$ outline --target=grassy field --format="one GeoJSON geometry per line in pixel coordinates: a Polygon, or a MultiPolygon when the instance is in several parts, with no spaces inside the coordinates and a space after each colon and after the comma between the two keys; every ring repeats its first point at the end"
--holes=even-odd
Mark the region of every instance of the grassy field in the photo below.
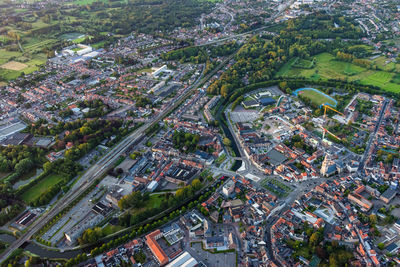
{"type": "Polygon", "coordinates": [[[132,210],[133,212],[134,213],[143,211],[147,209],[155,208],[160,207],[161,203],[165,197],[165,196],[166,195],[162,194],[151,195],[148,201],[147,200],[145,204],[143,207],[132,210]]]}
{"type": "Polygon", "coordinates": [[[95,49],[104,48],[104,46],[106,42],[105,41],[101,41],[97,43],[90,45],[95,49]]]}
{"type": "Polygon", "coordinates": [[[42,194],[52,186],[62,181],[63,177],[57,174],[51,174],[45,178],[41,181],[32,187],[22,195],[22,200],[26,203],[30,203],[35,200],[42,194]]]}
{"type": "Polygon", "coordinates": [[[381,56],[370,61],[374,62],[378,67],[379,67],[385,71],[394,72],[400,72],[400,64],[390,61],[387,57],[383,56],[381,56]]]}
{"type": "Polygon", "coordinates": [[[326,103],[330,104],[335,107],[336,105],[336,103],[331,99],[327,97],[321,93],[318,93],[319,91],[318,92],[313,90],[302,90],[304,91],[300,91],[298,94],[309,99],[314,103],[319,106],[326,103]]]}
{"type": "Polygon", "coordinates": [[[164,199],[164,195],[152,195],[149,200],[146,204],[146,208],[156,208],[160,206],[163,199],[164,199]]]}
{"type": "MultiPolygon", "coordinates": [[[[32,54],[28,57],[22,55],[22,52],[18,51],[8,51],[4,49],[0,49],[0,77],[4,80],[9,80],[14,79],[20,76],[22,72],[26,73],[30,73],[40,69],[40,66],[44,64],[47,59],[46,55],[42,53],[32,54]],[[8,65],[4,65],[11,62],[18,62],[27,65],[23,68],[8,68],[8,65]]],[[[34,44],[29,44],[32,45],[34,44]]]]}
{"type": "Polygon", "coordinates": [[[104,227],[103,232],[106,235],[110,235],[123,229],[125,228],[122,226],[108,224],[104,227]]]}
{"type": "Polygon", "coordinates": [[[393,76],[391,81],[392,83],[396,83],[400,84],[400,74],[397,74],[393,76]]]}
{"type": "MultiPolygon", "coordinates": [[[[322,53],[315,56],[315,65],[311,68],[307,69],[295,67],[296,59],[292,59],[282,67],[276,75],[276,76],[299,77],[304,77],[317,80],[318,79],[338,79],[350,81],[357,81],[363,84],[377,86],[387,91],[400,92],[400,83],[396,83],[397,80],[393,79],[396,74],[388,70],[388,68],[395,69],[400,68],[399,64],[391,63],[393,64],[382,71],[376,70],[372,70],[358,66],[349,62],[338,61],[334,56],[328,53],[322,53]]],[[[379,57],[373,62],[377,61],[377,65],[384,68],[383,64],[388,60],[379,57]]]]}
{"type": "MultiPolygon", "coordinates": [[[[21,51],[17,46],[18,51],[8,51],[5,49],[0,49],[0,80],[6,81],[14,79],[18,77],[23,73],[27,74],[37,70],[46,62],[47,58],[43,51],[44,48],[50,47],[59,41],[56,37],[51,35],[45,37],[34,37],[31,35],[31,31],[37,30],[51,26],[57,23],[57,22],[46,23],[39,19],[35,19],[31,22],[32,28],[31,30],[22,30],[15,26],[9,26],[9,29],[19,34],[21,38],[20,42],[22,49],[21,51]],[[10,61],[12,66],[18,64],[12,62],[18,62],[27,65],[27,66],[23,68],[22,67],[14,68],[3,64],[9,63],[10,61]],[[5,65],[2,68],[1,65],[5,65]]],[[[0,34],[0,40],[10,39],[10,37],[5,34],[0,34]]]]}

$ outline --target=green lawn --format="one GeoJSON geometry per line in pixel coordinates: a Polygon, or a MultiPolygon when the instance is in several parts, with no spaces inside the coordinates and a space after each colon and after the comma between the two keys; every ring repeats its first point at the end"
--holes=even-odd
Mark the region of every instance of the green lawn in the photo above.
{"type": "Polygon", "coordinates": [[[5,49],[0,49],[0,65],[7,63],[11,58],[16,57],[22,56],[21,52],[17,51],[8,51],[5,49]]]}
{"type": "Polygon", "coordinates": [[[107,236],[119,231],[125,228],[122,226],[108,224],[108,225],[103,228],[103,233],[107,236]]]}
{"type": "Polygon", "coordinates": [[[400,84],[400,74],[395,74],[392,78],[391,82],[394,83],[400,84]]]}
{"type": "Polygon", "coordinates": [[[93,38],[90,36],[85,36],[87,35],[84,36],[73,40],[72,42],[76,44],[79,44],[85,41],[86,37],[93,38]]]}
{"type": "Polygon", "coordinates": [[[43,48],[44,47],[51,45],[57,42],[59,40],[55,39],[47,39],[43,40],[35,38],[29,38],[26,43],[23,43],[22,46],[24,50],[31,53],[35,53],[40,52],[43,48]]]}
{"type": "Polygon", "coordinates": [[[134,209],[133,212],[134,213],[146,210],[146,209],[150,209],[160,207],[162,201],[165,197],[165,194],[158,194],[150,196],[150,199],[147,201],[146,202],[144,206],[140,208],[134,209]]]}
{"type": "Polygon", "coordinates": [[[383,71],[366,69],[366,68],[358,66],[349,62],[338,61],[334,56],[328,53],[322,53],[315,56],[315,61],[316,63],[314,67],[309,69],[300,68],[296,67],[296,58],[290,60],[280,69],[276,75],[276,77],[280,76],[295,77],[304,77],[315,80],[320,79],[337,79],[360,82],[361,84],[377,86],[387,91],[400,92],[400,83],[397,83],[398,80],[392,79],[395,73],[390,70],[400,71],[400,65],[393,63],[383,66],[386,59],[382,57],[377,58],[374,62],[377,62],[377,65],[383,68],[383,71]]]}
{"type": "Polygon", "coordinates": [[[42,194],[48,190],[49,188],[63,180],[63,177],[57,174],[50,174],[45,178],[41,181],[32,187],[21,196],[23,201],[26,203],[30,203],[35,200],[42,194]]]}
{"type": "Polygon", "coordinates": [[[100,41],[100,42],[92,44],[91,46],[95,49],[103,48],[105,43],[105,41],[100,41]]]}
{"type": "Polygon", "coordinates": [[[160,206],[163,199],[164,199],[164,195],[162,194],[160,195],[154,195],[150,196],[150,198],[148,202],[146,204],[146,208],[156,208],[160,206]]]}
{"type": "Polygon", "coordinates": [[[379,67],[385,71],[400,72],[400,64],[393,62],[391,62],[388,58],[384,56],[379,56],[381,57],[376,58],[373,60],[372,61],[379,67]]]}
{"type": "Polygon", "coordinates": [[[336,106],[336,103],[331,99],[327,97],[321,93],[319,93],[313,90],[304,90],[299,92],[299,96],[300,94],[301,96],[309,99],[318,106],[322,105],[327,103],[333,105],[331,106],[336,106]]]}
{"type": "Polygon", "coordinates": [[[367,71],[371,73],[359,81],[363,84],[367,84],[377,86],[383,88],[384,88],[389,91],[393,91],[396,92],[400,91],[400,84],[396,84],[391,82],[393,77],[396,75],[393,73],[382,71],[367,71]]]}

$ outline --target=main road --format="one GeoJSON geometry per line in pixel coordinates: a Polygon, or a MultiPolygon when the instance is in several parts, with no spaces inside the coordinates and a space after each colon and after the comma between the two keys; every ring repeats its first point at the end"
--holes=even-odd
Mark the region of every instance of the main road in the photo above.
{"type": "Polygon", "coordinates": [[[387,107],[388,101],[386,98],[383,104],[380,112],[378,121],[376,124],[374,131],[370,136],[368,141],[366,147],[364,154],[361,160],[359,165],[358,172],[360,173],[364,170],[364,166],[367,158],[370,152],[371,146],[373,142],[375,139],[376,134],[380,127],[382,123],[384,116],[387,107]]]}
{"type": "Polygon", "coordinates": [[[94,181],[102,176],[117,160],[128,148],[145,136],[146,130],[161,120],[181,104],[187,97],[191,96],[196,89],[204,82],[208,80],[228,62],[232,59],[235,53],[221,62],[212,72],[203,77],[202,76],[192,85],[185,90],[187,91],[175,99],[159,114],[149,122],[138,129],[115,146],[90,168],[59,201],[34,222],[31,225],[20,237],[6,248],[0,255],[0,262],[5,261],[13,251],[21,246],[26,242],[29,241],[32,236],[43,227],[55,216],[69,205],[88,188],[92,185],[94,181]]]}
{"type": "MultiPolygon", "coordinates": [[[[212,71],[204,77],[200,77],[193,85],[189,87],[185,93],[175,99],[175,101],[167,106],[164,111],[159,114],[151,121],[141,127],[114,147],[102,158],[87,171],[62,198],[53,206],[34,222],[31,225],[20,237],[6,248],[0,255],[0,262],[5,261],[13,251],[21,246],[26,242],[39,230],[46,225],[46,223],[74,201],[81,194],[92,185],[95,180],[103,175],[130,146],[134,144],[139,140],[144,137],[145,131],[161,120],[177,107],[188,97],[203,83],[208,80],[232,59],[236,53],[234,53],[224,60],[212,71]]],[[[226,38],[228,39],[251,33],[254,34],[271,26],[265,26],[249,32],[226,38]]],[[[284,10],[280,10],[274,15],[270,17],[269,21],[273,21],[274,19],[282,14],[284,10]]],[[[294,0],[291,0],[287,5],[291,4],[294,0]]],[[[211,42],[206,45],[212,44],[211,42]]]]}

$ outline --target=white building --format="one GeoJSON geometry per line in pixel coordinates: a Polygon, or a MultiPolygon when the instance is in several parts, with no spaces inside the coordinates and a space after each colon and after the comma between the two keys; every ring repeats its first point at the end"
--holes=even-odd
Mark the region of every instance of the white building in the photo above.
{"type": "Polygon", "coordinates": [[[229,198],[232,194],[234,191],[235,185],[234,181],[230,180],[223,186],[222,191],[222,193],[227,197],[229,198]]]}
{"type": "Polygon", "coordinates": [[[185,252],[182,254],[173,261],[167,265],[165,266],[168,267],[193,267],[197,265],[198,264],[197,260],[192,257],[192,255],[187,252],[185,252]]]}
{"type": "Polygon", "coordinates": [[[167,70],[167,65],[163,65],[163,66],[155,70],[152,74],[154,77],[158,76],[159,74],[167,70]]]}

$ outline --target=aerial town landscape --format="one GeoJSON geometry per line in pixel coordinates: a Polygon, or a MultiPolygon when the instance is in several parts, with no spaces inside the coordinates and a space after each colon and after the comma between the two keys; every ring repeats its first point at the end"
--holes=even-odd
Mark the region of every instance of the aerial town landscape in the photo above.
{"type": "Polygon", "coordinates": [[[400,266],[400,2],[395,0],[22,0],[0,0],[0,266],[174,266],[256,266],[400,266]]]}

